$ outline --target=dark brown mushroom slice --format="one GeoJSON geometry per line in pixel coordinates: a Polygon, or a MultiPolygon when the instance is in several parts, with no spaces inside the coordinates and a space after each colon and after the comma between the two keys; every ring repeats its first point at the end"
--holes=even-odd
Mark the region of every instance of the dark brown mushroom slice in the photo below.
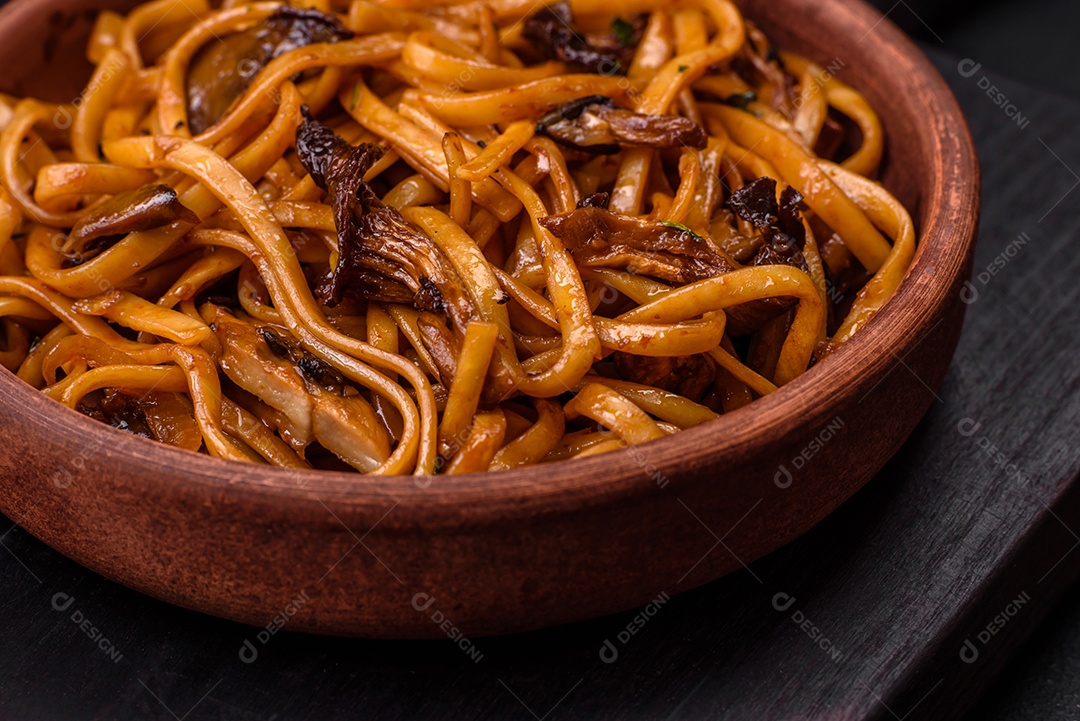
{"type": "Polygon", "coordinates": [[[139,189],[119,194],[87,213],[72,229],[68,235],[65,251],[69,256],[83,258],[106,247],[109,240],[115,240],[130,233],[149,230],[180,222],[195,224],[199,222],[198,216],[180,202],[175,190],[166,184],[146,185],[139,189]]]}
{"type": "Polygon", "coordinates": [[[799,80],[788,72],[776,48],[765,34],[753,23],[748,22],[746,28],[746,41],[730,62],[730,67],[740,78],[753,87],[771,89],[771,97],[757,98],[789,117],[793,117],[798,94],[795,88],[799,80]]]}
{"type": "Polygon", "coordinates": [[[440,378],[445,386],[449,387],[456,373],[458,356],[460,355],[461,345],[460,339],[450,331],[440,317],[428,312],[421,312],[418,317],[417,322],[423,344],[431,356],[439,373],[440,378]]]}
{"type": "Polygon", "coordinates": [[[190,403],[183,394],[151,391],[142,393],[127,392],[112,387],[90,393],[80,401],[76,409],[85,415],[125,432],[192,451],[199,451],[203,443],[202,435],[192,413],[190,403]]]}
{"type": "Polygon", "coordinates": [[[659,149],[684,147],[702,149],[707,145],[707,137],[703,128],[687,118],[675,115],[648,115],[620,108],[609,98],[597,94],[568,102],[554,109],[539,120],[535,132],[549,137],[563,145],[592,153],[605,154],[613,153],[624,147],[653,148],[659,149]]]}
{"type": "Polygon", "coordinates": [[[620,75],[626,73],[633,59],[634,52],[645,27],[644,16],[638,16],[629,21],[618,17],[612,24],[612,32],[599,35],[588,35],[575,28],[569,3],[561,2],[543,8],[533,15],[525,19],[522,29],[522,36],[534,42],[536,48],[544,57],[565,62],[575,70],[604,75],[620,75]]]}
{"type": "MultiPolygon", "coordinates": [[[[680,285],[696,282],[735,270],[741,267],[717,247],[684,226],[621,215],[601,208],[587,207],[539,219],[540,224],[557,237],[571,253],[579,266],[621,269],[680,285]]],[[[797,301],[789,298],[769,298],[757,300],[727,309],[729,335],[744,335],[754,332],[767,321],[791,307],[797,301]]]]}
{"type": "Polygon", "coordinates": [[[833,116],[834,110],[830,108],[830,112],[826,117],[815,143],[813,150],[818,157],[823,159],[837,161],[839,160],[839,152],[847,134],[844,126],[833,116]]]}
{"type": "Polygon", "coordinates": [[[752,181],[733,193],[724,203],[736,215],[752,224],[755,228],[762,229],[779,222],[779,207],[775,196],[776,184],[774,179],[763,176],[752,181]]]}
{"type": "Polygon", "coordinates": [[[106,388],[101,391],[89,394],[78,404],[77,410],[87,416],[112,427],[132,434],[153,440],[157,440],[136,397],[114,388],[106,388]]]}
{"type": "Polygon", "coordinates": [[[716,376],[716,366],[706,354],[669,357],[657,357],[634,355],[617,351],[611,354],[616,372],[620,377],[626,380],[679,394],[694,401],[700,401],[712,386],[716,376]]]}
{"type": "MultiPolygon", "coordinates": [[[[785,188],[778,203],[776,196],[776,181],[768,176],[756,179],[731,195],[725,202],[726,208],[742,219],[751,223],[760,233],[760,237],[751,241],[757,248],[746,264],[752,266],[782,264],[808,271],[808,266],[802,251],[805,241],[805,231],[799,209],[803,196],[791,186],[785,188]]],[[[729,334],[744,335],[759,329],[793,305],[794,300],[786,298],[770,298],[742,305],[740,314],[729,315],[729,334]]]]}
{"type": "Polygon", "coordinates": [[[188,123],[193,134],[201,133],[213,125],[245,91],[257,73],[273,59],[289,51],[315,43],[335,42],[351,38],[352,34],[334,17],[312,9],[284,7],[263,22],[247,30],[229,35],[203,47],[195,56],[188,70],[187,89],[188,123]]]}
{"type": "Polygon", "coordinates": [[[710,233],[719,247],[736,262],[742,265],[749,264],[753,257],[764,243],[760,235],[743,235],[739,230],[734,213],[725,208],[721,208],[713,216],[710,226],[710,233]]]}
{"type": "Polygon", "coordinates": [[[264,326],[257,331],[260,338],[264,341],[275,356],[292,361],[305,379],[311,382],[319,384],[328,391],[342,393],[345,387],[345,380],[341,373],[327,363],[307,352],[282,332],[277,330],[270,326],[264,326]]]}
{"type": "Polygon", "coordinates": [[[317,297],[328,307],[334,307],[347,298],[411,304],[420,310],[445,313],[455,331],[462,332],[472,315],[473,308],[463,283],[443,251],[421,230],[405,220],[398,210],[382,203],[362,177],[383,152],[379,147],[371,144],[350,145],[316,120],[307,115],[297,132],[297,152],[301,162],[316,184],[327,192],[334,214],[339,243],[337,264],[319,284],[316,290],[317,297]]]}
{"type": "Polygon", "coordinates": [[[577,205],[577,208],[586,208],[588,207],[603,208],[607,206],[610,198],[610,193],[606,192],[597,192],[583,198],[577,205]]]}
{"type": "Polygon", "coordinates": [[[369,473],[383,463],[390,453],[390,441],[370,404],[351,387],[346,385],[340,373],[303,349],[286,328],[257,325],[252,321],[215,306],[203,308],[203,315],[211,320],[223,350],[218,365],[232,383],[259,399],[276,412],[274,424],[284,440],[301,454],[315,441],[358,470],[369,473]],[[311,361],[318,361],[320,370],[313,373],[311,361]]]}
{"type": "Polygon", "coordinates": [[[749,265],[787,264],[807,272],[808,266],[802,251],[805,241],[805,231],[799,209],[803,196],[791,186],[785,188],[778,203],[776,196],[776,180],[768,177],[760,177],[735,192],[726,200],[725,205],[740,218],[749,222],[760,231],[764,241],[750,261],[749,265]]]}
{"type": "Polygon", "coordinates": [[[824,268],[829,295],[835,304],[840,297],[853,295],[868,282],[872,276],[851,253],[840,237],[817,216],[811,216],[810,226],[817,241],[824,268]]]}
{"type": "Polygon", "coordinates": [[[618,214],[602,208],[584,207],[565,213],[548,216],[539,220],[540,224],[563,242],[579,266],[624,269],[677,284],[685,284],[734,270],[737,265],[700,236],[675,224],[668,224],[618,214]]]}

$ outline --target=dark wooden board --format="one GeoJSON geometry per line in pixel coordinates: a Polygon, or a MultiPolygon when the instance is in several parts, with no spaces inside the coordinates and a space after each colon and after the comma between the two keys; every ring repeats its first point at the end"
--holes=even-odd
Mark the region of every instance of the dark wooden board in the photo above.
{"type": "MultiPolygon", "coordinates": [[[[1021,129],[980,86],[981,72],[962,78],[955,58],[938,60],[969,116],[983,161],[984,211],[976,274],[1003,258],[1003,266],[984,283],[979,280],[954,364],[928,416],[894,459],[863,491],[806,536],[744,570],[646,610],[524,635],[475,640],[478,661],[448,642],[376,642],[319,638],[279,631],[260,641],[258,630],[161,604],[97,577],[37,542],[11,520],[1,529],[0,574],[6,592],[0,601],[0,718],[37,719],[175,718],[180,719],[591,719],[595,718],[874,719],[954,718],[972,702],[1080,570],[1080,489],[1073,484],[1080,469],[1080,364],[1078,211],[1080,154],[1080,105],[989,77],[1030,122],[1021,129]],[[967,639],[979,653],[971,664],[960,657],[967,639]],[[240,658],[247,640],[258,652],[251,664],[240,658]],[[600,656],[607,640],[618,652],[611,664],[600,656]]],[[[898,358],[895,373],[909,372],[898,358]]]]}
{"type": "Polygon", "coordinates": [[[1075,719],[1080,716],[1080,610],[1080,584],[1074,583],[1039,627],[1013,657],[992,688],[985,693],[966,718],[970,721],[1043,721],[1049,719],[1075,719]]]}

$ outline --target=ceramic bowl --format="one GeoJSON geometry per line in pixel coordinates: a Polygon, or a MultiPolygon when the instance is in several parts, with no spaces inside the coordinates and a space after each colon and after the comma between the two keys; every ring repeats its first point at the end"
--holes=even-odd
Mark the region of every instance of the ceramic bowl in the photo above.
{"type": "MultiPolygon", "coordinates": [[[[746,12],[783,48],[803,53],[862,91],[883,119],[888,144],[882,181],[913,213],[920,243],[910,272],[889,304],[847,345],[792,383],[741,410],[665,439],[611,454],[508,472],[422,479],[289,471],[229,462],[185,452],[116,431],[52,402],[5,371],[0,372],[0,506],[11,519],[60,552],[113,580],[171,603],[259,626],[287,621],[287,628],[320,633],[394,638],[486,635],[541,627],[620,611],[709,582],[746,565],[806,532],[868,481],[900,447],[930,405],[955,348],[965,308],[958,291],[969,274],[979,203],[977,158],[963,116],[948,87],[917,47],[876,11],[856,0],[775,0],[744,3],[746,12]]],[[[121,0],[15,0],[0,10],[0,88],[66,102],[77,96],[90,71],[81,54],[97,8],[132,6],[121,0]]]]}

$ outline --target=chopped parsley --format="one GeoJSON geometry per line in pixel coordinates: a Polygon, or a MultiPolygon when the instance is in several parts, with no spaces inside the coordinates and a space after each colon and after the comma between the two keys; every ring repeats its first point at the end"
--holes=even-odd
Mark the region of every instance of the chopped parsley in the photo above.
{"type": "Polygon", "coordinates": [[[636,32],[633,24],[619,15],[611,23],[611,29],[622,46],[627,47],[634,45],[636,32]]]}
{"type": "Polygon", "coordinates": [[[749,103],[754,102],[758,99],[756,93],[752,89],[744,92],[730,95],[723,101],[726,104],[745,111],[749,111],[749,103]]]}
{"type": "Polygon", "coordinates": [[[669,221],[660,221],[661,224],[667,227],[681,231],[690,235],[697,240],[705,240],[702,236],[683,224],[669,221]]]}

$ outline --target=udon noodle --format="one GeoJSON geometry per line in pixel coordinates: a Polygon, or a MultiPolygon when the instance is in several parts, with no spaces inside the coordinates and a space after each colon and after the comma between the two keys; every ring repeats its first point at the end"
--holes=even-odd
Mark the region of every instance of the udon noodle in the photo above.
{"type": "Polygon", "coordinates": [[[882,124],[864,98],[824,67],[777,48],[727,0],[630,0],[614,5],[596,0],[549,4],[520,0],[255,3],[157,0],[122,15],[102,12],[87,47],[94,74],[77,100],[64,104],[0,95],[0,363],[54,400],[115,427],[182,448],[236,461],[390,474],[466,473],[589,456],[660,438],[736,410],[796,379],[858,332],[890,297],[907,271],[916,242],[907,211],[873,179],[883,156],[882,124]]]}

